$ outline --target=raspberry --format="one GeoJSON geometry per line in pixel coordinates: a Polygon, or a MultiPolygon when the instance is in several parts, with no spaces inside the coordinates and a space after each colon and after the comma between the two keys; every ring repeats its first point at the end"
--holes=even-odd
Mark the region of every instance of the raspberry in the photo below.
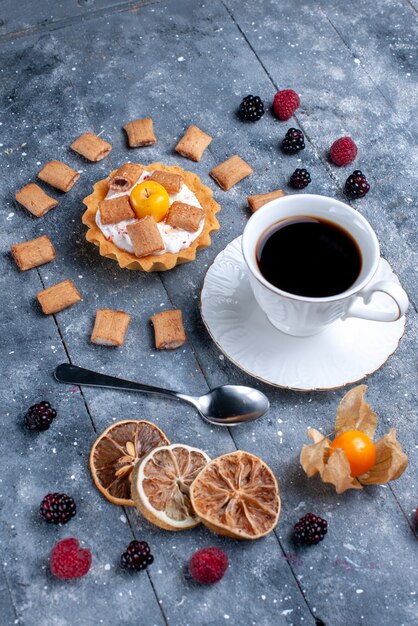
{"type": "Polygon", "coordinates": [[[74,538],[67,538],[57,543],[52,550],[50,560],[50,564],[51,572],[57,577],[61,579],[70,579],[79,578],[85,576],[90,569],[92,558],[91,551],[87,549],[80,549],[78,540],[74,538]]]}
{"type": "Polygon", "coordinates": [[[289,183],[293,188],[298,189],[303,189],[311,182],[311,178],[309,172],[305,169],[296,169],[292,175],[291,175],[289,183]]]}
{"type": "Polygon", "coordinates": [[[253,122],[259,120],[263,116],[265,111],[264,104],[259,96],[247,95],[242,101],[239,108],[239,114],[244,120],[253,122]]]}
{"type": "Polygon", "coordinates": [[[303,517],[294,526],[294,537],[297,542],[301,544],[310,545],[316,544],[323,540],[325,535],[327,532],[327,521],[312,513],[308,513],[303,517]]]}
{"type": "Polygon", "coordinates": [[[189,568],[190,574],[194,580],[202,584],[211,584],[220,581],[223,577],[228,567],[228,557],[222,550],[216,547],[210,547],[201,549],[194,553],[189,562],[189,568]]]}
{"type": "Polygon", "coordinates": [[[356,170],[347,178],[344,189],[344,194],[351,199],[362,198],[369,192],[370,186],[364,174],[360,170],[356,170]]]}
{"type": "Polygon", "coordinates": [[[304,137],[303,133],[300,129],[290,128],[287,132],[285,137],[282,142],[282,148],[284,152],[289,153],[295,153],[304,149],[305,148],[304,137]]]}
{"type": "Polygon", "coordinates": [[[63,493],[51,493],[53,494],[48,494],[44,497],[40,506],[40,511],[41,515],[48,523],[59,524],[66,524],[76,513],[76,505],[73,498],[63,493]]]}
{"type": "Polygon", "coordinates": [[[357,147],[353,140],[349,137],[342,137],[335,141],[332,145],[330,149],[330,157],[333,163],[339,166],[343,166],[348,164],[354,161],[358,151],[357,147]]]}
{"type": "Polygon", "coordinates": [[[153,564],[154,558],[150,551],[151,550],[147,542],[135,540],[131,541],[126,551],[121,556],[121,566],[126,569],[138,571],[146,569],[148,565],[153,564]]]}
{"type": "Polygon", "coordinates": [[[25,416],[25,424],[27,428],[31,430],[42,431],[47,430],[50,426],[57,414],[56,410],[51,407],[50,403],[46,401],[43,401],[30,407],[25,416]]]}
{"type": "Polygon", "coordinates": [[[294,90],[288,89],[279,91],[275,94],[273,104],[273,109],[276,116],[279,120],[284,121],[289,120],[298,108],[300,104],[300,99],[297,93],[294,90]]]}

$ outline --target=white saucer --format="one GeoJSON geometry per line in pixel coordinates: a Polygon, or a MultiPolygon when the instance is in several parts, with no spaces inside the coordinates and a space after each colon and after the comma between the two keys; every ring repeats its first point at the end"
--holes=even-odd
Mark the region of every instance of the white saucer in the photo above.
{"type": "MultiPolygon", "coordinates": [[[[254,299],[241,249],[241,236],[227,246],[216,258],[206,274],[201,295],[201,312],[203,320],[212,338],[225,355],[236,365],[250,375],[272,385],[299,390],[328,390],[356,382],[375,371],[382,366],[396,349],[404,331],[405,317],[395,322],[376,322],[352,318],[334,323],[317,336],[299,338],[287,335],[273,327],[254,299]]],[[[391,279],[397,280],[386,260],[382,259],[375,280],[391,279]]],[[[390,309],[392,303],[388,297],[379,293],[373,296],[373,305],[383,310],[390,309]]]]}

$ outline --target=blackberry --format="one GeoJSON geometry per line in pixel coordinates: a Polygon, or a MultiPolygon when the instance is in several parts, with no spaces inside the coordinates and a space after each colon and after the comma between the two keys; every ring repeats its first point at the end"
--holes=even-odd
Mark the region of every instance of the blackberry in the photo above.
{"type": "Polygon", "coordinates": [[[54,524],[66,524],[76,513],[76,504],[73,498],[63,493],[50,493],[45,496],[42,501],[40,507],[40,511],[41,515],[46,522],[54,524]]]}
{"type": "Polygon", "coordinates": [[[305,148],[304,137],[303,133],[300,129],[290,128],[287,132],[285,137],[282,142],[282,150],[286,153],[295,153],[300,151],[305,148]]]}
{"type": "Polygon", "coordinates": [[[309,172],[305,169],[296,169],[292,175],[291,175],[289,183],[293,188],[298,189],[303,189],[311,182],[311,178],[309,172]]]}
{"type": "Polygon", "coordinates": [[[51,407],[50,403],[46,401],[43,401],[30,407],[25,416],[25,424],[27,428],[31,430],[42,431],[47,430],[50,426],[53,420],[57,415],[56,410],[51,407]]]}
{"type": "Polygon", "coordinates": [[[121,566],[126,569],[138,571],[146,569],[148,565],[153,564],[154,558],[150,551],[150,548],[147,542],[134,540],[129,545],[126,551],[121,556],[121,566]]]}
{"type": "Polygon", "coordinates": [[[294,526],[294,537],[297,542],[301,544],[310,545],[316,544],[323,540],[325,535],[327,532],[327,521],[312,513],[308,513],[297,522],[294,526]]]}
{"type": "Polygon", "coordinates": [[[351,199],[362,198],[369,192],[370,186],[364,174],[360,170],[356,170],[347,178],[344,189],[344,194],[351,199]]]}
{"type": "Polygon", "coordinates": [[[247,95],[242,101],[239,108],[239,114],[242,119],[253,122],[259,120],[264,115],[265,111],[264,104],[259,96],[247,95]]]}

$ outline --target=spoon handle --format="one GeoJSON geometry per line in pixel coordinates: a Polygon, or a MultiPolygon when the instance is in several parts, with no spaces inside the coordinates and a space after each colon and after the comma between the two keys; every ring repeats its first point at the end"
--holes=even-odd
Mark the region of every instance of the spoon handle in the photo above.
{"type": "Polygon", "coordinates": [[[54,375],[57,381],[63,383],[87,386],[112,388],[121,390],[134,391],[163,395],[180,399],[186,400],[185,396],[174,391],[166,389],[126,380],[96,372],[73,365],[65,363],[59,365],[55,370],[54,375]]]}

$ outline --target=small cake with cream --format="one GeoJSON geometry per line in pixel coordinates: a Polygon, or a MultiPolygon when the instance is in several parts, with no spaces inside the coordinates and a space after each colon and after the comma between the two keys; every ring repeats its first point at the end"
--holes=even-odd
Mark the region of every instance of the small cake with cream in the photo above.
{"type": "Polygon", "coordinates": [[[146,271],[162,271],[189,260],[194,260],[197,250],[210,245],[210,233],[220,228],[215,216],[221,207],[212,199],[212,191],[202,183],[196,175],[175,166],[170,167],[159,163],[144,166],[139,164],[127,163],[110,174],[109,178],[96,184],[93,193],[84,200],[87,208],[82,221],[88,226],[87,239],[99,246],[101,255],[116,259],[121,267],[146,271]]]}

